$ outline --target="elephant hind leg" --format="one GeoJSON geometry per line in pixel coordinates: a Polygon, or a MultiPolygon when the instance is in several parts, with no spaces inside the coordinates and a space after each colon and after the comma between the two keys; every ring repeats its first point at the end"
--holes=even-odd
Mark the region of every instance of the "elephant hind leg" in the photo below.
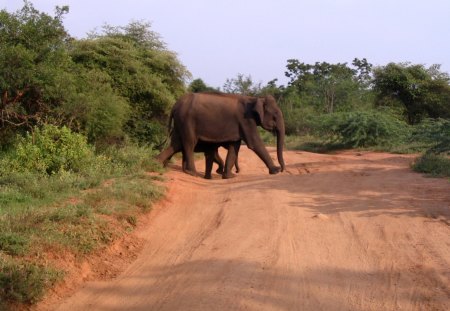
{"type": "Polygon", "coordinates": [[[219,174],[223,174],[224,170],[224,163],[218,152],[218,148],[217,148],[214,153],[214,162],[218,164],[219,168],[215,171],[219,174]]]}
{"type": "Polygon", "coordinates": [[[182,145],[179,136],[175,133],[173,133],[171,139],[170,145],[159,154],[156,158],[159,162],[163,164],[163,166],[166,166],[168,162],[174,154],[179,152],[182,151],[182,145]]]}
{"type": "Polygon", "coordinates": [[[189,141],[185,140],[185,142],[182,147],[183,151],[183,170],[184,172],[193,176],[197,176],[194,159],[194,149],[197,142],[195,141],[189,141]]]}
{"type": "Polygon", "coordinates": [[[175,146],[175,147],[171,145],[172,146],[170,146],[162,151],[157,157],[156,155],[156,160],[163,164],[164,168],[168,163],[174,154],[181,151],[181,146],[179,147],[175,146]]]}

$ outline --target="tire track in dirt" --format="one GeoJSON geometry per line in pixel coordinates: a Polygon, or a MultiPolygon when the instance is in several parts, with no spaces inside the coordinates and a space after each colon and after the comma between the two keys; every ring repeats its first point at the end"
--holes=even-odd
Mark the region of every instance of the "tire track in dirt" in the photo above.
{"type": "MultiPolygon", "coordinates": [[[[138,259],[115,280],[91,282],[53,310],[320,310],[450,310],[450,227],[446,224],[450,219],[450,184],[447,180],[426,178],[409,170],[412,156],[364,152],[343,152],[332,156],[302,152],[285,152],[287,172],[271,176],[256,155],[244,147],[240,154],[242,172],[234,179],[222,180],[215,176],[211,181],[182,174],[178,162],[167,173],[168,199],[157,208],[157,213],[138,236],[147,241],[138,259]]],[[[203,161],[199,160],[196,167],[203,168],[203,161]]]]}

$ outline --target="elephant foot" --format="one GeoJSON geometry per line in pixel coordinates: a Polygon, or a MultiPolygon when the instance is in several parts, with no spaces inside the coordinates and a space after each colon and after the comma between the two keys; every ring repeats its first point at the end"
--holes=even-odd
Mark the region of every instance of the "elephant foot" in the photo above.
{"type": "Polygon", "coordinates": [[[207,179],[212,179],[212,175],[210,174],[205,174],[204,178],[207,179]]]}
{"type": "Polygon", "coordinates": [[[186,170],[183,170],[183,172],[190,175],[195,177],[197,176],[197,172],[196,171],[188,170],[184,169],[186,170]]]}
{"type": "Polygon", "coordinates": [[[221,168],[219,167],[216,171],[217,174],[223,174],[224,172],[223,168],[221,168]]]}
{"type": "Polygon", "coordinates": [[[280,167],[273,167],[269,169],[269,174],[276,174],[280,173],[281,169],[280,167]]]}
{"type": "Polygon", "coordinates": [[[228,179],[236,177],[236,175],[232,173],[228,173],[230,174],[222,174],[222,179],[228,179]]]}

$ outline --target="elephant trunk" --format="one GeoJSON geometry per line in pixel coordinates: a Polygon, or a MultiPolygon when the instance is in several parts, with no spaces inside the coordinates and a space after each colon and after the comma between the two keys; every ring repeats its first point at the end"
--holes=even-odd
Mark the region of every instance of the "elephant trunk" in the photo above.
{"type": "Polygon", "coordinates": [[[277,127],[277,132],[276,130],[277,136],[277,155],[278,161],[281,167],[281,171],[285,171],[285,163],[283,157],[283,153],[285,134],[285,127],[284,122],[282,119],[278,122],[277,127]]]}

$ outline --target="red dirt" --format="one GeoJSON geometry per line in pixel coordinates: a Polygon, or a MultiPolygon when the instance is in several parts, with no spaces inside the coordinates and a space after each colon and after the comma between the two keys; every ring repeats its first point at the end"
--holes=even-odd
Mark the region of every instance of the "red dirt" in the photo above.
{"type": "MultiPolygon", "coordinates": [[[[277,175],[269,175],[266,168],[253,152],[243,147],[240,155],[241,173],[235,179],[221,180],[217,175],[210,181],[181,173],[179,163],[172,165],[167,174],[168,197],[158,205],[148,221],[135,234],[144,244],[137,258],[116,279],[91,281],[68,298],[55,305],[42,304],[40,309],[53,310],[330,310],[450,310],[450,182],[446,179],[427,178],[410,170],[409,166],[414,156],[352,151],[329,155],[290,151],[285,152],[287,171],[277,175]]],[[[203,160],[198,160],[197,169],[203,168],[203,160]]]]}

